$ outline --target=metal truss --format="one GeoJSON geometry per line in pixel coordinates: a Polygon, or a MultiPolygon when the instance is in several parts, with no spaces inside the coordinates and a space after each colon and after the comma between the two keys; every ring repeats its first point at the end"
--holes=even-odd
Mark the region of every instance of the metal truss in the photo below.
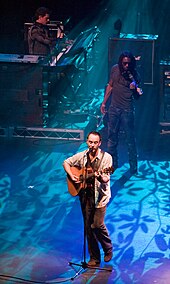
{"type": "Polygon", "coordinates": [[[2,136],[9,136],[9,135],[6,135],[10,133],[10,137],[10,138],[14,137],[23,138],[29,138],[48,139],[67,140],[79,141],[83,141],[84,139],[84,132],[83,130],[75,129],[68,129],[48,128],[34,128],[20,127],[16,127],[14,128],[10,128],[10,131],[4,131],[6,130],[2,129],[2,136]]]}

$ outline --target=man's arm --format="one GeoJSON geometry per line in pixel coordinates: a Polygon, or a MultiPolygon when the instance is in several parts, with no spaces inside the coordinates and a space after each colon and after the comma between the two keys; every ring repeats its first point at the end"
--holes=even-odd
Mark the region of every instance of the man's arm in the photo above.
{"type": "Polygon", "coordinates": [[[40,28],[36,27],[33,26],[30,30],[30,35],[32,39],[32,40],[36,40],[41,43],[48,45],[51,45],[52,44],[52,40],[48,35],[47,33],[42,33],[42,30],[40,28]]]}
{"type": "Polygon", "coordinates": [[[105,91],[104,98],[103,102],[102,102],[101,106],[100,110],[101,108],[101,113],[104,114],[105,114],[106,110],[105,105],[106,107],[106,102],[107,102],[111,94],[112,90],[112,86],[109,84],[108,84],[105,91]]]}
{"type": "Polygon", "coordinates": [[[141,79],[139,74],[137,71],[135,74],[136,80],[134,77],[131,73],[132,72],[128,71],[128,75],[131,80],[132,81],[130,85],[130,89],[133,90],[133,96],[136,100],[137,99],[142,95],[143,95],[143,91],[141,87],[139,85],[141,81],[141,79]]]}
{"type": "Polygon", "coordinates": [[[72,175],[71,167],[65,160],[63,164],[64,169],[66,172],[74,182],[79,182],[79,177],[73,174],[72,175]]]}

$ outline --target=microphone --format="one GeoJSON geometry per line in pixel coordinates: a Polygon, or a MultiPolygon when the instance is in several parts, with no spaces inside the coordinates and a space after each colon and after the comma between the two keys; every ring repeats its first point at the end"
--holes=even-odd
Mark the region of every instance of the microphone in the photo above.
{"type": "Polygon", "coordinates": [[[139,95],[142,95],[143,94],[143,90],[142,89],[138,87],[138,85],[133,76],[131,72],[128,70],[127,72],[130,80],[132,81],[133,84],[134,82],[136,90],[139,95]]]}
{"type": "Polygon", "coordinates": [[[130,80],[136,85],[137,88],[137,84],[131,72],[128,70],[127,72],[130,80]]]}

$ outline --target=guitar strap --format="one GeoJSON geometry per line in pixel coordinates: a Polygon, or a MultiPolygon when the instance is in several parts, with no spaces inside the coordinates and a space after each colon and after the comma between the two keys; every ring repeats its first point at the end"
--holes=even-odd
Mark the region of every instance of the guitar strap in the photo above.
{"type": "Polygon", "coordinates": [[[105,152],[103,151],[101,151],[102,155],[100,160],[98,160],[97,167],[96,171],[98,171],[99,168],[103,159],[105,152]]]}
{"type": "MultiPolygon", "coordinates": [[[[91,169],[93,173],[98,171],[99,168],[103,159],[104,155],[104,151],[101,151],[101,159],[96,160],[96,159],[91,163],[89,155],[87,153],[87,161],[86,168],[90,170],[91,169]]],[[[86,188],[88,188],[88,192],[87,193],[89,197],[92,196],[93,196],[94,192],[94,176],[92,176],[86,179],[86,188]]],[[[89,173],[90,175],[90,172],[89,173]]]]}

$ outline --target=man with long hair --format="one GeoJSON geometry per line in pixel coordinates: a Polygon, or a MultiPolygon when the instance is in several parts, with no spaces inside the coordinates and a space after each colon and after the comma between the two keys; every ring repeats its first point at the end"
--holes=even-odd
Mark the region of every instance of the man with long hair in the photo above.
{"type": "Polygon", "coordinates": [[[105,91],[104,99],[101,106],[101,111],[104,115],[106,111],[106,104],[110,97],[110,101],[108,109],[108,151],[112,156],[114,169],[118,168],[118,155],[117,151],[118,141],[118,136],[121,125],[125,131],[128,150],[129,162],[130,166],[130,170],[131,174],[137,174],[137,153],[135,137],[134,128],[134,99],[138,99],[142,93],[141,89],[139,87],[140,77],[136,69],[136,60],[132,53],[128,51],[124,51],[120,56],[117,64],[111,68],[110,79],[105,91]]]}

